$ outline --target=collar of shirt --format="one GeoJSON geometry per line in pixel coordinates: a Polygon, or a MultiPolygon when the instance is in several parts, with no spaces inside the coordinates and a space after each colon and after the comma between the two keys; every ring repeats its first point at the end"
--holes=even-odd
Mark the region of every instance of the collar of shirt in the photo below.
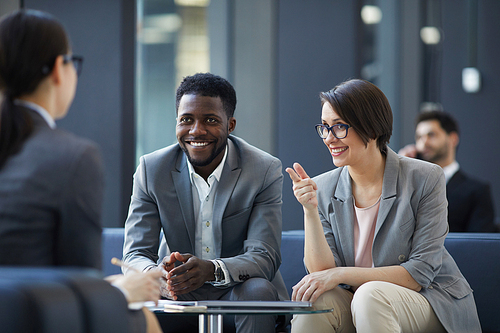
{"type": "Polygon", "coordinates": [[[445,175],[446,183],[448,183],[448,182],[459,169],[459,165],[457,161],[453,161],[452,163],[444,167],[443,168],[444,173],[445,175]]]}
{"type": "Polygon", "coordinates": [[[198,175],[189,161],[187,161],[191,184],[195,186],[198,190],[198,193],[201,201],[205,198],[208,193],[203,193],[205,192],[202,187],[204,183],[205,185],[206,191],[209,192],[211,187],[216,180],[219,181],[221,176],[224,165],[227,158],[228,150],[228,146],[226,145],[225,153],[221,162],[220,163],[208,178],[206,183],[202,177],[198,175]]]}
{"type": "Polygon", "coordinates": [[[42,107],[37,104],[28,101],[17,99],[13,101],[15,105],[23,106],[27,108],[31,109],[35,111],[44,119],[51,129],[55,129],[56,128],[56,124],[54,120],[50,114],[42,107]]]}

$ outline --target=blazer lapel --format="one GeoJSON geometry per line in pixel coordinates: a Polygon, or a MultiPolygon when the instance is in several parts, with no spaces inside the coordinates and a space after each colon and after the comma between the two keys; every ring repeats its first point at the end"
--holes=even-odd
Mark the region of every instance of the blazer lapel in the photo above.
{"type": "Polygon", "coordinates": [[[192,250],[191,254],[194,253],[195,247],[195,229],[192,192],[189,172],[187,165],[186,157],[184,153],[180,153],[178,157],[176,165],[176,170],[172,170],[171,173],[181,209],[182,214],[187,231],[192,250]]]}
{"type": "MultiPolygon", "coordinates": [[[[344,251],[343,253],[347,266],[354,266],[355,262],[354,249],[354,199],[352,193],[351,179],[347,167],[344,167],[339,177],[338,185],[332,199],[332,204],[334,208],[335,219],[339,233],[340,242],[344,251]]],[[[382,193],[376,224],[375,237],[379,231],[388,215],[396,199],[396,189],[399,166],[399,161],[396,153],[389,148],[385,166],[382,193]]]]}
{"type": "Polygon", "coordinates": [[[222,247],[222,220],[226,207],[233,192],[241,172],[238,156],[238,151],[230,139],[227,139],[228,143],[226,149],[228,149],[228,153],[225,165],[224,166],[217,189],[214,201],[213,216],[214,237],[215,249],[215,253],[217,257],[221,257],[222,247]]]}
{"type": "Polygon", "coordinates": [[[339,180],[332,199],[332,203],[334,210],[335,218],[330,220],[335,220],[337,225],[339,238],[343,251],[344,258],[346,266],[354,266],[355,261],[354,250],[354,199],[352,194],[351,179],[347,167],[344,167],[340,175],[339,180]]]}
{"type": "Polygon", "coordinates": [[[388,148],[386,163],[384,174],[382,193],[376,224],[375,234],[375,238],[387,217],[395,201],[396,197],[396,192],[397,181],[399,174],[399,161],[398,157],[395,152],[388,148]]]}

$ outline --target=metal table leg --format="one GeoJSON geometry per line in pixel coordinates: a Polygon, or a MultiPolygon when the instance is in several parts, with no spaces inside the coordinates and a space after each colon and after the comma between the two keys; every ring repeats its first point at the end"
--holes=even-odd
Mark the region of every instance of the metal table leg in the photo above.
{"type": "Polygon", "coordinates": [[[200,314],[199,317],[199,333],[222,333],[223,331],[223,324],[222,315],[220,314],[200,314]]]}

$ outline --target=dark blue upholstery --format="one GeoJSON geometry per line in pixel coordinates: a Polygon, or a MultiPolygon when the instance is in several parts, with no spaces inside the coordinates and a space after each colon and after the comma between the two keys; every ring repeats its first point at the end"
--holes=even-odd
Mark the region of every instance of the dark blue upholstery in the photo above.
{"type": "Polygon", "coordinates": [[[500,234],[474,233],[450,233],[447,237],[445,244],[446,248],[453,257],[474,291],[474,295],[483,332],[500,332],[500,234]]]}
{"type": "Polygon", "coordinates": [[[306,273],[305,267],[303,262],[304,250],[304,230],[292,230],[282,232],[282,243],[281,247],[282,261],[280,268],[281,273],[288,291],[291,296],[293,286],[299,282],[306,273]]]}
{"type": "Polygon", "coordinates": [[[33,332],[35,328],[31,325],[33,321],[29,320],[31,311],[30,306],[30,297],[26,291],[18,287],[17,281],[7,281],[0,279],[0,326],[4,332],[33,332]],[[14,312],[16,315],[12,316],[14,312]]]}
{"type": "Polygon", "coordinates": [[[82,316],[82,310],[79,306],[77,299],[71,289],[64,285],[55,281],[29,281],[16,278],[12,279],[8,278],[0,277],[0,325],[2,332],[48,332],[61,333],[67,332],[84,333],[84,324],[82,316]]]}
{"type": "Polygon", "coordinates": [[[84,333],[129,332],[127,301],[121,292],[102,279],[101,273],[92,269],[76,268],[0,267],[0,330],[7,333],[14,332],[45,332],[49,333],[67,332],[84,333]]]}
{"type": "Polygon", "coordinates": [[[122,274],[121,268],[115,265],[111,264],[111,259],[115,257],[122,260],[123,255],[124,233],[124,228],[103,228],[102,247],[103,251],[102,262],[102,268],[104,276],[107,276],[115,274],[122,274]]]}
{"type": "Polygon", "coordinates": [[[84,317],[86,325],[86,331],[93,333],[127,332],[129,327],[127,319],[128,304],[122,292],[118,288],[113,287],[99,275],[99,278],[90,278],[86,275],[78,274],[70,274],[66,273],[62,278],[78,297],[84,312],[84,317]]]}

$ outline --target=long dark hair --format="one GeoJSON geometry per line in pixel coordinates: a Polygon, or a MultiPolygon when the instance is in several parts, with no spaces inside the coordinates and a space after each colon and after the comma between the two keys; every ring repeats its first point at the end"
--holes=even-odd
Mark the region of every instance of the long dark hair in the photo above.
{"type": "Polygon", "coordinates": [[[19,151],[23,143],[33,130],[32,120],[24,109],[16,107],[14,100],[19,97],[34,92],[39,85],[52,71],[56,58],[60,55],[68,53],[70,49],[70,42],[62,25],[52,16],[44,12],[33,10],[19,10],[2,18],[0,22],[0,89],[3,93],[2,104],[0,110],[0,169],[8,158],[19,151]]]}

